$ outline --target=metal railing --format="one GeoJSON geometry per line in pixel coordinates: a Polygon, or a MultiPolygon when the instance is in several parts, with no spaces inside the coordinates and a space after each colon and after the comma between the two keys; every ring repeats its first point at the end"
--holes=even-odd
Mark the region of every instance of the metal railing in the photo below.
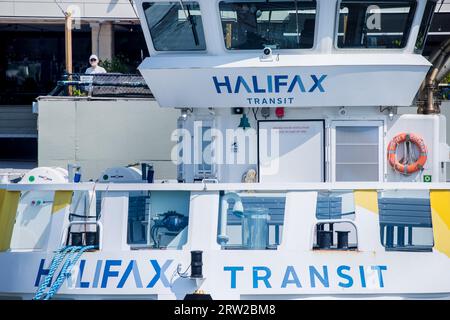
{"type": "Polygon", "coordinates": [[[57,86],[49,93],[49,96],[93,97],[130,97],[149,98],[154,97],[144,80],[142,76],[135,74],[121,74],[115,73],[93,74],[83,74],[75,73],[73,74],[65,74],[61,80],[57,82],[57,86]]]}

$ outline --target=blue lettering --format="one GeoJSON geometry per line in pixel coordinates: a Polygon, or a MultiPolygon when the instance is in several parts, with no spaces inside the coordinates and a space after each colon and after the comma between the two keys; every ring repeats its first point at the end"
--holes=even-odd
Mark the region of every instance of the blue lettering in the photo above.
{"type": "Polygon", "coordinates": [[[258,81],[257,76],[252,76],[252,80],[255,94],[256,93],[264,93],[267,91],[264,89],[260,89],[258,85],[258,81]]]}
{"type": "Polygon", "coordinates": [[[272,76],[270,75],[267,76],[268,92],[271,93],[273,92],[272,83],[272,76]]]}
{"type": "Polygon", "coordinates": [[[296,75],[293,80],[288,90],[288,93],[291,93],[294,89],[296,84],[298,84],[299,87],[301,92],[305,92],[305,88],[300,76],[298,75],[296,75]]]}
{"type": "Polygon", "coordinates": [[[324,287],[329,287],[328,270],[327,266],[323,266],[323,276],[320,274],[314,266],[309,266],[309,270],[310,276],[311,287],[314,288],[316,287],[315,278],[317,277],[324,287]]]}
{"type": "Polygon", "coordinates": [[[86,262],[86,260],[81,260],[80,263],[79,267],[79,271],[77,279],[76,287],[81,288],[89,288],[89,282],[83,282],[82,279],[86,262]]]}
{"type": "Polygon", "coordinates": [[[260,266],[256,266],[254,267],[253,268],[253,288],[258,288],[258,281],[263,281],[266,288],[271,288],[271,286],[269,282],[269,279],[271,275],[271,271],[268,267],[260,266]],[[260,271],[264,271],[266,273],[263,275],[259,275],[258,272],[260,271]]]}
{"type": "MultiPolygon", "coordinates": [[[[292,93],[297,87],[300,92],[306,92],[304,83],[300,75],[293,76],[290,82],[290,75],[267,75],[267,88],[261,87],[262,82],[258,80],[258,76],[252,75],[251,80],[252,88],[249,84],[250,79],[246,80],[244,76],[237,76],[234,84],[230,79],[230,76],[224,76],[223,81],[221,81],[215,76],[212,77],[217,94],[221,94],[225,92],[230,93],[240,93],[242,86],[247,93],[280,93],[282,87],[287,87],[287,92],[292,93]]],[[[323,85],[323,83],[327,75],[309,75],[314,83],[308,91],[309,92],[313,92],[317,90],[321,92],[325,92],[323,85]]]]}
{"type": "Polygon", "coordinates": [[[364,266],[359,266],[359,270],[361,282],[361,285],[364,289],[366,286],[366,282],[365,277],[364,266]]]}
{"type": "Polygon", "coordinates": [[[326,75],[320,75],[322,76],[318,79],[316,75],[311,75],[311,77],[314,82],[314,84],[309,91],[309,92],[313,92],[316,88],[319,89],[320,92],[325,92],[325,90],[323,88],[321,82],[322,84],[323,80],[328,76],[326,75]]]}
{"type": "Polygon", "coordinates": [[[151,263],[156,273],[147,286],[147,288],[153,288],[156,283],[160,278],[162,280],[161,281],[165,287],[169,287],[170,285],[169,281],[168,280],[165,275],[165,272],[169,266],[173,261],[174,260],[168,260],[164,263],[162,267],[160,267],[157,260],[150,260],[151,263]]]}
{"type": "MultiPolygon", "coordinates": [[[[49,269],[44,269],[45,259],[41,259],[37,275],[34,286],[37,287],[39,286],[41,279],[41,277],[46,276],[49,274],[49,269]]],[[[48,286],[50,286],[51,280],[49,284],[48,286]]]]}
{"type": "Polygon", "coordinates": [[[275,86],[275,92],[278,93],[280,92],[280,87],[283,86],[287,86],[287,82],[281,80],[287,80],[288,78],[288,76],[286,75],[276,75],[274,76],[275,86]]]}
{"type": "Polygon", "coordinates": [[[244,267],[240,266],[225,266],[224,269],[224,271],[230,271],[231,273],[231,282],[230,287],[233,289],[237,288],[236,287],[236,278],[237,271],[243,271],[244,269],[244,267]]]}
{"type": "Polygon", "coordinates": [[[249,93],[251,93],[252,92],[250,88],[242,76],[238,76],[236,83],[235,89],[235,93],[239,93],[241,85],[244,86],[245,90],[249,93]]]}
{"type": "Polygon", "coordinates": [[[93,288],[97,288],[98,286],[102,264],[103,261],[102,260],[98,260],[96,265],[95,274],[94,272],[93,288]]]}
{"type": "Polygon", "coordinates": [[[232,91],[230,81],[228,76],[225,76],[224,78],[224,82],[219,82],[216,76],[214,76],[213,79],[216,89],[217,93],[222,94],[221,87],[226,87],[228,92],[228,93],[232,93],[232,91]]]}
{"type": "Polygon", "coordinates": [[[386,266],[371,266],[372,270],[376,270],[378,275],[379,282],[380,288],[382,288],[384,287],[384,283],[382,273],[382,271],[388,270],[386,266]]]}
{"type": "Polygon", "coordinates": [[[292,283],[296,285],[297,288],[301,288],[302,287],[299,279],[295,270],[293,266],[288,266],[286,269],[285,275],[281,286],[282,288],[286,288],[288,284],[292,283]],[[290,279],[290,276],[292,276],[292,279],[290,279]]]}
{"type": "Polygon", "coordinates": [[[338,276],[346,280],[346,282],[345,283],[341,281],[341,282],[338,283],[339,286],[345,288],[349,288],[353,286],[353,279],[350,275],[343,273],[344,270],[349,271],[350,271],[351,268],[348,266],[342,265],[344,266],[340,266],[337,268],[337,272],[338,276]]]}
{"type": "Polygon", "coordinates": [[[142,283],[138,268],[137,269],[137,264],[135,260],[131,260],[126,269],[117,287],[118,288],[123,288],[123,287],[129,276],[132,271],[135,282],[137,288],[143,288],[142,283]]]}
{"type": "Polygon", "coordinates": [[[108,278],[113,277],[118,277],[119,273],[118,271],[112,271],[109,269],[113,266],[121,266],[122,261],[120,260],[106,260],[105,265],[105,269],[103,275],[101,286],[101,288],[106,288],[107,286],[108,278]]]}

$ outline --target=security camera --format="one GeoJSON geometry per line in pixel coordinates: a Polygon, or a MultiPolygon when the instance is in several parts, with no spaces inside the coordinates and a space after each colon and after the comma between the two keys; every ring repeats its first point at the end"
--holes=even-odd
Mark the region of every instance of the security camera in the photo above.
{"type": "Polygon", "coordinates": [[[272,56],[272,49],[269,47],[265,47],[263,50],[263,58],[271,58],[272,56]]]}
{"type": "Polygon", "coordinates": [[[339,115],[341,116],[345,116],[347,113],[347,109],[346,111],[345,107],[341,107],[339,110],[339,115]]]}

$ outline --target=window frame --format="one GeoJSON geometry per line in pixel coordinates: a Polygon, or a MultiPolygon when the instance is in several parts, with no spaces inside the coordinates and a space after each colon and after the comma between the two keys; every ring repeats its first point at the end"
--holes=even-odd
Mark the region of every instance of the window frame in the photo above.
{"type": "MultiPolygon", "coordinates": [[[[214,244],[218,245],[220,251],[232,251],[243,250],[252,252],[257,251],[265,252],[270,251],[278,251],[285,243],[284,228],[286,224],[286,205],[288,192],[284,190],[280,191],[263,191],[248,195],[244,192],[236,192],[239,197],[244,198],[284,198],[284,203],[282,223],[280,224],[272,223],[268,222],[268,230],[269,244],[272,248],[259,249],[251,248],[245,248],[242,243],[237,245],[235,244],[229,244],[221,245],[219,241],[221,218],[221,207],[222,197],[229,191],[222,194],[222,190],[219,194],[219,208],[217,214],[218,219],[217,222],[217,230],[215,234],[215,240],[214,244]],[[270,227],[273,226],[274,243],[270,245],[270,227]],[[276,243],[278,239],[279,243],[276,243]]],[[[243,232],[242,222],[239,224],[241,237],[243,232]]],[[[232,226],[227,217],[227,227],[232,226]]],[[[270,220],[273,221],[272,218],[273,213],[269,212],[270,220]]]]}
{"type": "Polygon", "coordinates": [[[145,4],[154,3],[158,3],[167,4],[173,2],[178,2],[174,0],[162,1],[157,1],[151,0],[153,1],[143,1],[141,6],[143,14],[145,18],[147,28],[150,39],[152,49],[156,52],[169,54],[172,53],[190,53],[194,54],[199,53],[206,53],[208,50],[208,43],[207,39],[205,35],[205,26],[202,9],[200,1],[194,0],[183,1],[183,4],[197,4],[199,8],[200,12],[200,18],[202,23],[203,33],[203,37],[205,44],[205,48],[196,50],[159,50],[155,47],[154,43],[154,39],[151,30],[146,13],[146,9],[144,7],[145,4]]]}
{"type": "MultiPolygon", "coordinates": [[[[429,229],[431,233],[431,240],[432,244],[428,245],[427,244],[423,245],[423,244],[416,245],[412,244],[411,247],[405,246],[407,245],[399,246],[398,245],[391,247],[387,246],[387,227],[389,226],[393,228],[392,233],[399,233],[398,228],[399,226],[392,223],[389,225],[381,222],[381,216],[385,214],[381,212],[380,205],[380,200],[383,198],[401,199],[405,197],[409,199],[428,199],[431,208],[431,195],[429,191],[427,198],[412,196],[408,198],[408,194],[404,194],[403,197],[393,196],[386,195],[388,196],[383,197],[383,191],[378,191],[377,194],[378,207],[379,211],[377,222],[379,229],[379,239],[381,247],[383,248],[385,252],[396,252],[419,253],[430,253],[434,251],[436,242],[435,239],[435,231],[433,223],[433,218],[432,209],[430,209],[429,215],[431,223],[431,227],[411,226],[403,226],[403,228],[411,228],[411,239],[413,239],[413,229],[429,229]]],[[[404,230],[404,237],[406,237],[406,230],[404,230]]],[[[410,190],[409,191],[415,192],[418,190],[410,190]]],[[[419,191],[425,191],[424,189],[419,191]]]]}
{"type": "MultiPolygon", "coordinates": [[[[129,190],[123,191],[127,194],[126,199],[126,211],[124,215],[126,219],[126,222],[122,229],[124,233],[122,244],[128,247],[132,251],[137,250],[166,251],[182,251],[186,245],[190,242],[190,233],[191,201],[192,191],[180,190],[129,190]],[[187,209],[187,215],[174,210],[176,213],[181,214],[189,220],[185,228],[187,231],[185,243],[180,244],[180,248],[175,248],[168,246],[155,247],[155,243],[152,244],[153,240],[151,234],[152,225],[156,222],[152,219],[160,215],[154,211],[154,205],[152,197],[155,197],[155,193],[160,195],[163,193],[170,193],[174,194],[181,193],[187,193],[189,198],[187,209]],[[129,225],[130,221],[130,203],[131,193],[138,197],[141,196],[148,197],[149,201],[148,208],[148,212],[143,215],[148,218],[144,220],[146,225],[145,229],[145,243],[133,242],[130,239],[131,229],[129,225]]],[[[182,229],[175,235],[171,241],[180,236],[184,229],[182,229]]],[[[101,191],[106,195],[110,192],[116,192],[114,191],[101,191]]],[[[144,211],[147,209],[146,204],[144,206],[144,211]]],[[[100,215],[102,211],[100,207],[100,215]]],[[[167,213],[170,210],[162,213],[167,213]]]]}
{"type": "MultiPolygon", "coordinates": [[[[317,49],[318,42],[317,40],[318,30],[320,26],[319,21],[320,15],[321,1],[316,0],[316,9],[314,31],[313,44],[311,48],[282,49],[274,49],[275,54],[282,53],[309,53],[317,49]]],[[[216,0],[216,8],[217,16],[219,23],[219,28],[220,26],[219,32],[222,38],[221,44],[223,51],[229,54],[255,53],[261,53],[263,49],[243,49],[235,50],[226,48],[225,39],[223,36],[223,32],[222,21],[220,10],[220,2],[223,2],[225,0],[216,0]]]]}
{"type": "Polygon", "coordinates": [[[339,0],[336,2],[335,15],[334,40],[333,43],[334,50],[345,52],[344,51],[352,52],[352,53],[361,51],[362,52],[367,51],[374,52],[378,52],[383,51],[392,53],[399,52],[404,52],[408,50],[409,45],[411,41],[411,31],[415,21],[417,17],[418,1],[416,0],[409,0],[414,3],[414,11],[410,27],[408,31],[407,40],[404,47],[398,48],[378,48],[374,47],[370,48],[342,48],[338,46],[339,29],[340,15],[340,11],[341,3],[346,0],[339,0]]]}
{"type": "Polygon", "coordinates": [[[353,181],[336,181],[336,138],[336,127],[378,127],[378,181],[368,181],[371,182],[384,182],[384,143],[385,121],[382,119],[374,119],[372,120],[335,120],[331,122],[330,127],[331,131],[330,136],[330,163],[331,173],[330,177],[332,182],[355,182],[353,181]]]}

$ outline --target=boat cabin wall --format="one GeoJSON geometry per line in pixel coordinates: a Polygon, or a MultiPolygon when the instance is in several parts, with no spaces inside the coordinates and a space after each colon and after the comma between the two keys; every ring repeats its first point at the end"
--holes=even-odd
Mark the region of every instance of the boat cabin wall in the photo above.
{"type": "Polygon", "coordinates": [[[203,0],[190,1],[183,4],[166,0],[135,0],[137,9],[151,57],[158,55],[191,54],[220,55],[249,51],[261,53],[265,45],[280,53],[299,54],[321,54],[351,52],[364,47],[363,52],[371,51],[381,53],[391,52],[398,53],[414,53],[420,43],[416,43],[417,37],[425,37],[420,29],[427,2],[436,2],[427,0],[403,1],[390,5],[381,1],[371,0],[363,1],[360,7],[353,7],[345,0],[308,0],[287,2],[281,6],[263,4],[263,1],[203,0]],[[359,28],[359,25],[344,20],[351,18],[351,10],[367,10],[368,16],[372,16],[367,25],[367,33],[360,36],[351,33],[348,27],[359,28]],[[256,27],[263,24],[278,23],[283,33],[278,35],[279,30],[272,30],[272,36],[268,38],[256,27]],[[253,34],[244,39],[239,29],[252,18],[256,20],[252,30],[253,34]],[[396,14],[400,15],[398,24],[384,24],[383,17],[387,20],[396,14]],[[366,38],[363,43],[357,43],[360,38],[366,38]],[[296,34],[297,27],[300,33],[296,34]],[[180,28],[176,30],[177,23],[180,28]],[[352,36],[356,39],[352,42],[352,36]]]}
{"type": "MultiPolygon", "coordinates": [[[[258,108],[234,110],[218,109],[211,110],[195,109],[179,119],[178,166],[178,180],[184,182],[194,182],[206,179],[216,179],[222,183],[257,182],[268,183],[328,182],[374,181],[379,182],[441,182],[446,180],[446,164],[449,160],[448,147],[446,143],[446,121],[443,115],[430,116],[411,114],[396,114],[395,108],[387,109],[361,107],[357,108],[286,108],[282,109],[282,117],[278,117],[276,109],[272,108],[264,110],[258,108]],[[398,166],[394,168],[389,161],[389,144],[398,136],[404,134],[415,135],[421,139],[426,149],[426,160],[422,168],[408,172],[400,172],[398,166]]],[[[422,151],[413,143],[400,143],[396,148],[396,157],[399,162],[410,165],[419,159],[422,151]]]]}
{"type": "MultiPolygon", "coordinates": [[[[7,214],[17,218],[12,220],[13,239],[2,233],[2,245],[7,244],[0,251],[25,252],[52,252],[67,245],[85,245],[92,234],[96,233],[96,243],[101,252],[120,252],[145,249],[163,253],[196,250],[212,251],[225,250],[278,250],[288,252],[311,252],[315,250],[332,250],[369,252],[384,252],[386,248],[407,251],[431,251],[433,243],[430,202],[448,199],[448,191],[410,188],[399,190],[381,183],[373,185],[377,190],[332,189],[325,187],[314,188],[314,183],[308,187],[273,190],[234,191],[225,185],[210,185],[211,190],[203,190],[193,185],[187,185],[182,192],[179,186],[174,185],[163,188],[141,184],[127,185],[109,190],[107,186],[98,186],[97,201],[94,200],[90,209],[77,210],[80,196],[89,198],[94,185],[87,185],[83,190],[70,191],[36,190],[22,191],[22,197],[4,198],[5,202],[15,202],[17,210],[11,209],[7,214]],[[35,206],[27,195],[45,195],[50,203],[50,215],[40,212],[43,217],[33,214],[26,206],[35,206]],[[389,228],[380,234],[380,229],[388,225],[410,228],[409,243],[404,242],[406,234],[395,239],[389,235],[385,238],[383,234],[392,232],[389,228]],[[92,225],[87,223],[92,216],[92,209],[97,212],[92,225]],[[31,241],[13,243],[20,236],[31,241]],[[327,244],[323,237],[327,235],[332,236],[327,244]],[[37,241],[35,245],[30,245],[33,238],[37,241]],[[91,229],[96,224],[98,228],[91,229]],[[75,218],[73,212],[78,214],[75,218]]],[[[437,224],[435,240],[440,242],[439,220],[434,220],[437,224]]],[[[443,185],[433,184],[433,188],[442,188],[443,185]]]]}
{"type": "Polygon", "coordinates": [[[268,3],[260,1],[246,3],[241,1],[225,0],[218,1],[203,0],[185,3],[159,1],[136,1],[150,55],[139,68],[160,106],[174,108],[280,107],[289,107],[392,106],[411,106],[421,83],[427,74],[430,64],[419,52],[426,22],[422,18],[426,4],[424,0],[397,2],[393,4],[371,0],[355,5],[345,0],[291,1],[268,3]],[[357,20],[360,16],[368,17],[363,21],[357,20]]]}

